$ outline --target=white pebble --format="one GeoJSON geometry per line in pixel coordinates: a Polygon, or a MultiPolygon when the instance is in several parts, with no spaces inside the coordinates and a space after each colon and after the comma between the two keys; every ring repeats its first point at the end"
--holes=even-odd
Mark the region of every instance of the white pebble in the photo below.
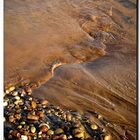
{"type": "Polygon", "coordinates": [[[7,106],[9,104],[5,101],[3,104],[3,106],[7,106]]]}
{"type": "Polygon", "coordinates": [[[20,100],[20,97],[19,96],[15,96],[16,101],[17,100],[20,100]]]}
{"type": "Polygon", "coordinates": [[[9,92],[13,91],[14,89],[15,91],[15,87],[13,86],[9,88],[9,92]]]}
{"type": "Polygon", "coordinates": [[[12,93],[13,96],[17,96],[18,94],[18,92],[16,91],[12,93]]]}
{"type": "Polygon", "coordinates": [[[21,135],[21,140],[28,140],[28,137],[25,135],[21,135]]]}

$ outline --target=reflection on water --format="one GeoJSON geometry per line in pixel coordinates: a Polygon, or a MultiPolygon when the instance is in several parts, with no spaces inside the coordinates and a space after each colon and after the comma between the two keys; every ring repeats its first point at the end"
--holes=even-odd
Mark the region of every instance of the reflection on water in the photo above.
{"type": "Polygon", "coordinates": [[[46,0],[38,1],[26,0],[22,1],[12,0],[5,0],[5,42],[4,55],[5,59],[4,66],[5,70],[4,79],[5,85],[17,83],[22,80],[28,80],[39,83],[39,88],[35,89],[33,96],[41,98],[46,98],[53,103],[68,108],[70,108],[90,113],[97,112],[106,118],[112,125],[107,128],[118,140],[126,136],[131,139],[135,139],[136,131],[136,62],[135,58],[136,52],[136,34],[135,30],[136,22],[136,2],[133,0],[129,1],[121,0],[107,0],[103,1],[99,0],[91,1],[93,0],[54,0],[50,1],[46,0]]]}

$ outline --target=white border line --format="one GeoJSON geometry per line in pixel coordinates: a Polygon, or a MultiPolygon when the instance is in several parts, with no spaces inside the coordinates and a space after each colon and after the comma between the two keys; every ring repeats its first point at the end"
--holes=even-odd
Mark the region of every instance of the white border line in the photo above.
{"type": "Polygon", "coordinates": [[[3,121],[3,81],[4,83],[3,75],[4,77],[3,70],[3,65],[4,67],[3,63],[4,49],[3,50],[4,46],[4,42],[3,44],[4,38],[3,40],[4,28],[3,24],[4,22],[3,23],[4,18],[3,20],[4,14],[3,16],[4,10],[4,0],[1,0],[0,3],[0,122],[1,120],[0,129],[0,139],[2,140],[4,139],[3,126],[4,128],[3,121]]]}

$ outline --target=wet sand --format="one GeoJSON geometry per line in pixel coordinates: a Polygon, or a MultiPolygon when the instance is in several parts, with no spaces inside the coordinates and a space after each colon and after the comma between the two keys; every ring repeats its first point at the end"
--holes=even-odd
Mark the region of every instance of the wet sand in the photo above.
{"type": "Polygon", "coordinates": [[[67,108],[90,113],[97,112],[109,121],[113,125],[107,128],[114,135],[115,139],[121,139],[127,136],[129,140],[136,139],[136,2],[133,0],[129,1],[121,0],[93,0],[54,0],[50,1],[46,0],[38,1],[40,0],[24,0],[20,1],[16,0],[5,0],[5,25],[4,34],[5,38],[4,57],[4,82],[6,86],[25,80],[38,83],[39,87],[33,91],[33,96],[38,98],[47,99],[52,103],[67,108]]]}

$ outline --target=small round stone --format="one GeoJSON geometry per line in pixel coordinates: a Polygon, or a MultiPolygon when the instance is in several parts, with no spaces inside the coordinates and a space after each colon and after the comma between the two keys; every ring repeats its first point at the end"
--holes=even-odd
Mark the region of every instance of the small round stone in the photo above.
{"type": "Polygon", "coordinates": [[[21,140],[28,140],[28,137],[25,135],[21,135],[21,140]]]}
{"type": "Polygon", "coordinates": [[[98,126],[95,124],[93,124],[89,127],[91,127],[91,129],[96,130],[98,129],[98,126]]]}
{"type": "Polygon", "coordinates": [[[22,127],[22,125],[20,125],[16,128],[21,129],[22,127]]]}
{"type": "Polygon", "coordinates": [[[84,132],[78,132],[80,133],[76,133],[74,136],[77,138],[82,138],[83,140],[84,136],[84,132]]]}
{"type": "Polygon", "coordinates": [[[16,92],[15,90],[12,94],[13,96],[17,96],[18,94],[17,90],[16,92]]]}
{"type": "Polygon", "coordinates": [[[104,140],[113,140],[111,135],[106,135],[104,138],[104,140]]]}
{"type": "Polygon", "coordinates": [[[4,116],[3,120],[5,123],[6,120],[4,116]]]}
{"type": "Polygon", "coordinates": [[[17,114],[16,113],[15,118],[19,120],[21,118],[21,114],[17,114]]]}
{"type": "Polygon", "coordinates": [[[8,104],[8,102],[6,100],[3,104],[3,106],[7,106],[8,104]]]}
{"type": "Polygon", "coordinates": [[[31,102],[31,106],[34,110],[37,106],[37,105],[35,101],[33,101],[31,102]]]}
{"type": "Polygon", "coordinates": [[[17,104],[22,103],[22,100],[21,99],[17,100],[14,102],[15,105],[19,105],[17,104]]]}
{"type": "Polygon", "coordinates": [[[31,132],[34,133],[36,132],[36,129],[33,125],[31,128],[31,132]]]}
{"type": "Polygon", "coordinates": [[[43,105],[48,105],[49,102],[46,100],[44,100],[40,103],[43,105]]]}
{"type": "Polygon", "coordinates": [[[102,119],[103,117],[100,115],[98,115],[98,119],[102,119]]]}
{"type": "Polygon", "coordinates": [[[57,135],[58,134],[62,134],[64,132],[63,129],[59,128],[55,130],[55,134],[57,135]]]}
{"type": "Polygon", "coordinates": [[[9,116],[9,122],[14,122],[15,120],[14,116],[9,116]]]}
{"type": "Polygon", "coordinates": [[[23,121],[19,124],[24,125],[27,123],[24,121],[23,121]]]}
{"type": "Polygon", "coordinates": [[[71,114],[68,114],[66,115],[67,121],[71,121],[72,117],[71,114]]]}
{"type": "Polygon", "coordinates": [[[67,140],[67,136],[64,134],[63,134],[60,136],[62,140],[67,140]]]}
{"type": "Polygon", "coordinates": [[[71,134],[70,136],[69,134],[68,139],[72,139],[73,138],[71,134]]]}
{"type": "Polygon", "coordinates": [[[15,130],[11,132],[11,135],[17,138],[20,138],[21,134],[16,130],[15,130]]]}
{"type": "Polygon", "coordinates": [[[17,100],[20,100],[20,97],[18,96],[13,97],[17,100]]]}
{"type": "Polygon", "coordinates": [[[54,131],[52,130],[48,130],[47,133],[47,135],[54,135],[54,131]]]}
{"type": "Polygon", "coordinates": [[[12,85],[8,90],[9,90],[9,92],[16,90],[15,89],[14,85],[13,87],[12,85]]]}
{"type": "Polygon", "coordinates": [[[38,121],[39,117],[35,115],[28,114],[27,119],[35,121],[38,121]]]}

